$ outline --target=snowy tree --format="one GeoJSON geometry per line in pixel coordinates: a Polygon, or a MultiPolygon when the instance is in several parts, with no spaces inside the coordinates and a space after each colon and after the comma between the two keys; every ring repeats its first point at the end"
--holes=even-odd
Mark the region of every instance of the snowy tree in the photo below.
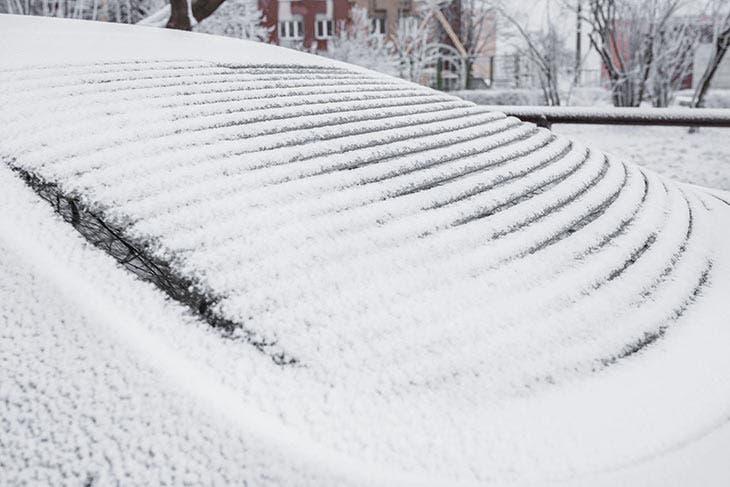
{"type": "Polygon", "coordinates": [[[656,54],[662,48],[661,33],[669,32],[673,19],[681,5],[681,0],[589,0],[587,14],[584,18],[592,27],[589,37],[590,43],[600,56],[608,76],[614,106],[639,106],[646,92],[649,78],[652,73],[656,54]]]}
{"type": "Polygon", "coordinates": [[[692,71],[694,55],[699,39],[700,30],[694,15],[675,19],[658,32],[654,45],[653,61],[651,65],[648,83],[648,89],[654,107],[668,107],[673,95],[680,87],[682,83],[692,71]]]}
{"type": "Polygon", "coordinates": [[[193,0],[170,0],[170,16],[165,26],[168,28],[183,30],[192,30],[192,28],[197,22],[197,20],[193,13],[193,0]]]}
{"type": "Polygon", "coordinates": [[[392,75],[398,75],[398,59],[392,44],[387,42],[383,35],[372,32],[366,9],[354,6],[351,11],[351,22],[347,24],[341,22],[337,27],[334,37],[329,40],[325,55],[334,59],[354,64],[392,75]]]}
{"type": "Polygon", "coordinates": [[[392,40],[398,65],[398,75],[402,78],[412,81],[422,83],[426,81],[425,69],[436,62],[432,58],[434,39],[434,29],[429,17],[424,8],[415,16],[408,18],[401,19],[396,33],[392,40]]]}
{"type": "MultiPolygon", "coordinates": [[[[436,74],[437,68],[445,55],[442,48],[449,47],[439,43],[435,35],[433,9],[439,6],[426,3],[419,5],[415,15],[400,18],[396,31],[391,33],[388,37],[372,32],[366,10],[355,6],[351,11],[351,22],[347,25],[339,25],[335,36],[328,44],[327,56],[365,67],[388,74],[395,75],[407,80],[423,84],[429,83],[436,74]]],[[[451,65],[457,65],[462,61],[458,57],[451,60],[451,65]]]]}
{"type": "Polygon", "coordinates": [[[562,21],[566,10],[559,5],[549,1],[545,4],[544,15],[536,25],[532,25],[530,15],[525,13],[518,14],[504,6],[500,6],[500,14],[513,28],[512,36],[517,38],[516,46],[518,53],[527,57],[535,69],[544,100],[547,105],[554,106],[560,105],[561,101],[560,90],[560,79],[565,67],[572,61],[571,53],[567,47],[567,34],[562,21]]]}
{"type": "Polygon", "coordinates": [[[471,88],[472,70],[475,61],[486,54],[490,45],[495,42],[497,23],[496,12],[497,14],[496,2],[492,0],[463,0],[459,3],[460,11],[457,19],[448,19],[454,26],[458,27],[459,39],[467,54],[466,63],[466,89],[471,88]]]}
{"type": "MultiPolygon", "coordinates": [[[[161,6],[157,11],[137,23],[141,25],[146,25],[184,30],[192,30],[195,26],[211,16],[226,0],[170,0],[169,4],[161,6]]],[[[242,32],[246,35],[254,35],[246,38],[257,38],[257,32],[250,28],[250,15],[256,15],[249,7],[240,4],[226,9],[220,17],[236,16],[236,19],[229,19],[233,23],[228,23],[223,18],[219,21],[218,28],[229,29],[233,32],[242,32]]]]}
{"type": "Polygon", "coordinates": [[[135,23],[160,8],[162,2],[157,0],[12,0],[0,1],[0,13],[44,16],[125,23],[135,23]]]}
{"type": "Polygon", "coordinates": [[[139,22],[139,24],[195,31],[244,39],[262,41],[268,41],[270,30],[263,25],[264,16],[255,0],[189,0],[172,0],[170,4],[164,5],[156,12],[139,22]]]}
{"type": "Polygon", "coordinates": [[[715,0],[712,4],[710,15],[713,20],[711,27],[712,29],[712,50],[709,63],[707,65],[697,85],[691,104],[692,107],[702,107],[704,104],[704,99],[711,84],[713,78],[719,66],[730,47],[730,5],[726,0],[720,1],[715,0]]]}
{"type": "Polygon", "coordinates": [[[215,14],[203,20],[194,27],[195,31],[244,39],[260,41],[267,41],[270,33],[270,28],[263,26],[264,16],[258,5],[256,0],[227,0],[217,10],[215,14]]]}

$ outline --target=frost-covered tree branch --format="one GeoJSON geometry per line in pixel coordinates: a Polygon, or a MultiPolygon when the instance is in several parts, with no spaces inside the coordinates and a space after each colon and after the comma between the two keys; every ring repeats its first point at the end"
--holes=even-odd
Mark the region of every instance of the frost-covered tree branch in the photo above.
{"type": "Polygon", "coordinates": [[[408,22],[401,22],[392,41],[397,58],[399,77],[420,83],[424,81],[424,70],[429,65],[436,65],[436,60],[429,59],[435,43],[431,9],[440,8],[435,4],[423,4],[417,11],[416,15],[408,22]]]}
{"type": "Polygon", "coordinates": [[[681,17],[667,24],[664,29],[658,32],[654,47],[653,61],[650,71],[648,88],[654,107],[668,107],[673,93],[679,89],[686,78],[692,71],[695,52],[699,41],[700,29],[695,17],[681,17]]]}
{"type": "Polygon", "coordinates": [[[466,87],[471,88],[472,69],[474,62],[486,53],[491,43],[495,42],[497,24],[496,23],[496,2],[491,0],[462,0],[461,5],[461,15],[459,16],[460,40],[467,53],[466,68],[466,87]]]}
{"type": "Polygon", "coordinates": [[[518,16],[510,11],[505,5],[500,6],[500,14],[508,23],[516,34],[518,40],[517,49],[524,53],[536,68],[544,100],[547,105],[557,105],[561,104],[559,85],[561,70],[569,61],[570,57],[561,25],[557,20],[552,10],[555,6],[551,2],[547,2],[545,12],[545,17],[540,23],[540,27],[534,29],[528,28],[529,19],[525,16],[518,16]]]}
{"type": "Polygon", "coordinates": [[[648,81],[654,67],[658,46],[662,46],[661,33],[666,33],[670,30],[671,21],[681,5],[681,0],[589,0],[588,14],[584,18],[593,27],[588,37],[592,46],[600,56],[611,86],[613,102],[615,106],[639,106],[645,94],[648,81]]]}
{"type": "Polygon", "coordinates": [[[340,22],[335,28],[335,36],[329,40],[325,55],[334,59],[340,60],[392,75],[398,74],[398,60],[393,45],[387,42],[383,35],[372,32],[366,9],[354,5],[351,11],[351,23],[340,22]]]}
{"type": "Polygon", "coordinates": [[[161,0],[65,0],[61,1],[47,0],[0,0],[0,13],[4,13],[20,15],[32,15],[115,22],[116,23],[136,23],[160,8],[161,0]]]}
{"type": "Polygon", "coordinates": [[[256,0],[227,0],[214,12],[216,13],[202,20],[194,27],[194,31],[243,39],[259,41],[268,41],[271,32],[271,28],[264,26],[264,14],[258,7],[256,0]]]}
{"type": "Polygon", "coordinates": [[[720,4],[716,3],[713,13],[713,18],[717,20],[712,25],[713,31],[712,53],[709,61],[697,85],[691,104],[692,107],[702,107],[704,103],[704,99],[711,84],[713,78],[719,66],[730,47],[730,5],[724,4],[725,12],[720,11],[720,4]]]}
{"type": "Polygon", "coordinates": [[[202,32],[250,40],[267,41],[270,33],[270,28],[263,25],[264,16],[255,0],[190,0],[173,0],[172,4],[165,5],[154,13],[142,20],[138,24],[160,27],[165,27],[202,32]]]}

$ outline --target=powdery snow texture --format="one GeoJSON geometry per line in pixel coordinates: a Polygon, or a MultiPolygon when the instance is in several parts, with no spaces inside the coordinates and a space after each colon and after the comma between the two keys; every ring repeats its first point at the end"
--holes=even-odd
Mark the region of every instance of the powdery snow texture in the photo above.
{"type": "Polygon", "coordinates": [[[661,174],[666,177],[707,187],[730,191],[730,128],[701,128],[699,132],[690,134],[686,127],[648,127],[612,126],[569,125],[557,124],[552,126],[554,132],[576,139],[625,160],[640,162],[645,167],[661,174]]]}
{"type": "Polygon", "coordinates": [[[0,404],[5,406],[0,434],[1,469],[9,479],[59,483],[93,479],[127,484],[248,481],[253,484],[460,484],[573,482],[617,478],[663,486],[672,467],[677,478],[700,467],[662,460],[684,449],[704,464],[702,477],[723,486],[730,478],[727,465],[688,446],[707,439],[729,448],[730,372],[728,204],[723,195],[667,181],[648,170],[456,98],[366,70],[275,47],[198,35],[123,26],[2,16],[0,22],[0,188],[0,291],[3,295],[0,404]],[[215,310],[298,361],[282,368],[246,342],[224,338],[90,247],[25,188],[9,167],[27,170],[79,198],[137,241],[146,242],[181,274],[220,299],[215,310]]]}

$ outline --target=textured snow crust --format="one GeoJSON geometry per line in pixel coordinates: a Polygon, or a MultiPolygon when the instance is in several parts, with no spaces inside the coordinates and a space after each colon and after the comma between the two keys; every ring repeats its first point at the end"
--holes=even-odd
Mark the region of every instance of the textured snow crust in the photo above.
{"type": "MultiPolygon", "coordinates": [[[[1,16],[0,21],[0,257],[2,306],[0,466],[11,481],[131,483],[249,482],[253,484],[454,484],[574,482],[610,474],[651,485],[653,466],[707,438],[730,449],[726,423],[730,416],[730,261],[730,207],[721,195],[678,184],[536,127],[432,90],[335,62],[268,46],[171,31],[1,16]],[[297,358],[297,365],[281,367],[244,341],[223,337],[146,283],[140,283],[100,251],[89,247],[17,178],[9,167],[22,169],[55,184],[99,212],[131,238],[151,245],[155,255],[219,299],[216,311],[297,358]]],[[[726,466],[707,457],[702,477],[721,486],[730,480],[726,466]]]]}

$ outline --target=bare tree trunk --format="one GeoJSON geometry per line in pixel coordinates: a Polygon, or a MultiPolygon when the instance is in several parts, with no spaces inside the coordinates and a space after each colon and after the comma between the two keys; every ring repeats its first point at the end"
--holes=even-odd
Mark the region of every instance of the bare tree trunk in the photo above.
{"type": "Polygon", "coordinates": [[[198,23],[203,20],[215,12],[215,10],[226,0],[192,0],[192,12],[193,16],[198,23]]]}
{"type": "Polygon", "coordinates": [[[576,17],[576,42],[575,53],[573,86],[580,84],[580,73],[582,62],[582,22],[582,0],[577,0],[576,17]]]}
{"type": "Polygon", "coordinates": [[[704,106],[704,100],[713,78],[730,45],[730,13],[728,13],[721,30],[715,41],[713,56],[711,58],[701,78],[695,91],[691,105],[694,108],[704,106]]]}
{"type": "Polygon", "coordinates": [[[637,96],[636,87],[631,78],[621,74],[617,74],[609,78],[613,105],[617,107],[634,107],[639,106],[641,99],[637,96]]]}
{"type": "Polygon", "coordinates": [[[171,14],[166,26],[167,28],[190,31],[193,28],[188,14],[188,0],[171,0],[170,6],[171,8],[171,14]]]}
{"type": "MultiPolygon", "coordinates": [[[[729,11],[721,26],[721,30],[716,38],[713,50],[713,54],[699,82],[690,105],[691,108],[700,108],[704,107],[705,102],[704,100],[715,74],[727,51],[730,46],[730,13],[729,11]]],[[[689,133],[695,133],[699,131],[699,127],[693,126],[689,128],[689,133]]]]}
{"type": "Polygon", "coordinates": [[[657,35],[665,30],[679,8],[680,0],[668,0],[661,2],[653,0],[637,0],[632,2],[619,0],[589,0],[587,16],[583,17],[592,27],[589,37],[590,44],[598,53],[608,76],[612,92],[612,99],[615,106],[639,106],[647,89],[648,81],[656,63],[657,35]]]}
{"type": "Polygon", "coordinates": [[[192,12],[192,16],[197,23],[211,15],[225,0],[171,0],[171,14],[166,27],[169,28],[183,30],[192,30],[192,25],[189,13],[192,12]],[[193,2],[189,12],[188,1],[193,2]]]}
{"type": "MultiPolygon", "coordinates": [[[[523,25],[502,8],[501,14],[517,31],[526,45],[526,53],[529,59],[537,70],[538,78],[545,103],[549,106],[560,106],[560,97],[558,85],[559,75],[558,57],[564,54],[564,38],[560,36],[559,30],[553,22],[548,18],[548,25],[546,31],[536,33],[527,31],[523,25]]],[[[514,64],[519,69],[519,61],[514,64]]],[[[517,79],[519,84],[519,75],[517,79]]]]}
{"type": "Polygon", "coordinates": [[[465,88],[468,90],[473,88],[472,78],[473,74],[473,60],[467,58],[464,60],[465,66],[465,88]]]}

